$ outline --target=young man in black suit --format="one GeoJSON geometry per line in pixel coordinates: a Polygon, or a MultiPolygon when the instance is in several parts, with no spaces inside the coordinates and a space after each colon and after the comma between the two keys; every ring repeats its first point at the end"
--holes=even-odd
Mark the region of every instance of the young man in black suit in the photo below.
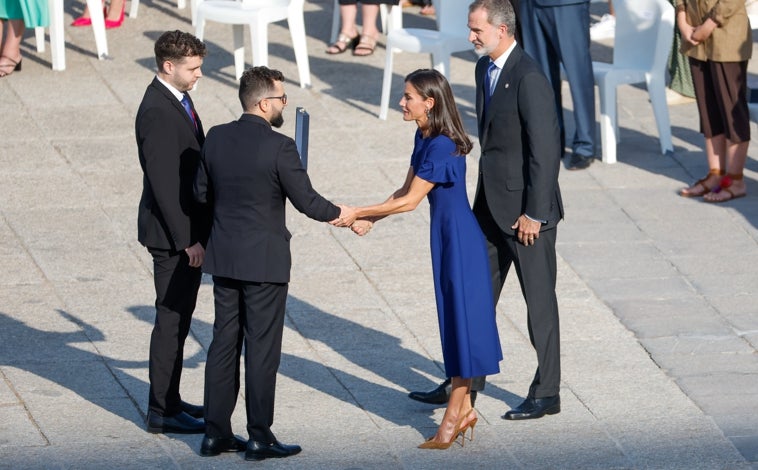
{"type": "Polygon", "coordinates": [[[254,67],[243,74],[240,81],[239,96],[244,112],[239,120],[213,127],[208,133],[195,183],[195,196],[199,202],[212,206],[213,220],[203,271],[214,276],[215,318],[213,336],[206,363],[205,406],[206,433],[201,446],[200,455],[211,456],[224,452],[246,450],[245,459],[252,460],[292,456],[302,451],[300,446],[281,444],[272,433],[276,376],[280,361],[283,326],[291,263],[289,242],[291,235],[285,225],[285,203],[288,198],[296,209],[313,219],[349,225],[356,219],[352,210],[336,206],[315,192],[301,163],[294,140],[273,130],[283,124],[282,112],[288,102],[281,72],[263,67],[254,67]],[[231,418],[239,391],[240,360],[243,344],[245,348],[245,393],[248,442],[235,437],[231,427],[231,418]]]}
{"type": "Polygon", "coordinates": [[[143,172],[143,190],[138,213],[138,238],[153,257],[156,298],[156,316],[150,344],[149,371],[150,388],[146,430],[155,433],[203,433],[202,407],[181,401],[180,388],[184,344],[189,331],[201,278],[201,266],[210,223],[208,212],[193,200],[192,187],[204,137],[202,124],[187,93],[202,75],[201,68],[206,51],[205,45],[191,34],[179,31],[170,31],[159,36],[154,48],[158,72],[145,93],[136,116],[136,138],[140,162],[143,172]]]}
{"type": "MultiPolygon", "coordinates": [[[[487,241],[496,304],[511,265],[515,268],[527,306],[530,339],[537,352],[538,367],[527,397],[521,405],[505,414],[504,419],[532,419],[560,412],[560,354],[558,306],[555,293],[556,275],[556,254],[555,249],[557,225],[564,214],[558,182],[561,154],[559,127],[550,85],[537,63],[528,56],[515,41],[516,18],[509,0],[475,0],[469,8],[470,39],[480,57],[475,70],[477,123],[481,152],[478,183],[473,209],[487,241]]],[[[435,403],[448,393],[444,383],[431,392],[412,392],[410,397],[420,401],[435,403]]],[[[473,379],[472,392],[484,388],[484,377],[473,379]]]]}

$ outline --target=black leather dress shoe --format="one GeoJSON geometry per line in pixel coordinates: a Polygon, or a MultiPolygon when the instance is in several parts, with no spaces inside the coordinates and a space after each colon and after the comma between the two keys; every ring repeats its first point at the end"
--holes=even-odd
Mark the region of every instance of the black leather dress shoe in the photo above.
{"type": "Polygon", "coordinates": [[[168,417],[158,415],[152,412],[148,412],[147,427],[147,431],[151,433],[167,433],[190,434],[200,434],[205,432],[205,424],[203,420],[196,419],[184,412],[182,412],[174,416],[168,417]]]}
{"type": "Polygon", "coordinates": [[[244,440],[235,436],[219,438],[220,437],[210,437],[205,435],[201,444],[200,455],[205,456],[216,456],[223,452],[238,452],[245,451],[247,447],[247,442],[244,440]]]}
{"type": "MultiPolygon", "coordinates": [[[[408,397],[414,400],[424,403],[436,405],[442,405],[447,403],[449,399],[451,387],[451,382],[447,380],[429,392],[414,391],[409,393],[408,397]]],[[[477,395],[477,391],[471,391],[471,398],[472,408],[475,404],[477,395]]]]}
{"type": "Polygon", "coordinates": [[[301,452],[301,447],[297,445],[286,445],[276,441],[275,442],[268,444],[251,440],[247,444],[245,456],[245,460],[263,460],[267,458],[282,458],[295,455],[301,452]]]}
{"type": "Polygon", "coordinates": [[[181,410],[185,413],[195,418],[199,419],[204,417],[204,410],[203,406],[194,405],[181,401],[181,410]]]}
{"type": "Polygon", "coordinates": [[[511,420],[521,420],[542,418],[545,415],[552,415],[560,412],[560,396],[556,395],[551,397],[537,398],[527,397],[525,401],[516,408],[505,413],[502,419],[511,420]]]}
{"type": "Polygon", "coordinates": [[[594,157],[588,156],[584,156],[576,154],[572,154],[566,167],[569,170],[580,170],[588,168],[594,159],[594,157]]]}

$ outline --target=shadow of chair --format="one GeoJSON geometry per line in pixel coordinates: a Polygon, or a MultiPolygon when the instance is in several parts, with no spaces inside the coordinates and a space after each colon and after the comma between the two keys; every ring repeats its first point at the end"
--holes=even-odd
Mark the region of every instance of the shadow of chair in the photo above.
{"type": "MultiPolygon", "coordinates": [[[[66,66],[65,56],[64,13],[63,0],[48,0],[49,19],[50,23],[49,27],[52,69],[58,71],[65,70],[66,66]]],[[[95,39],[97,53],[97,57],[101,60],[108,58],[108,50],[104,16],[101,0],[85,0],[91,13],[92,27],[95,39]]],[[[45,27],[35,27],[35,39],[37,52],[41,53],[45,51],[45,27]]]]}
{"type": "MultiPolygon", "coordinates": [[[[380,13],[382,30],[386,35],[390,30],[402,28],[402,6],[396,5],[380,4],[380,13]]],[[[333,43],[337,41],[340,29],[341,21],[339,0],[334,0],[332,23],[331,33],[329,42],[333,43]]]]}
{"type": "Polygon", "coordinates": [[[235,69],[235,75],[238,80],[244,71],[244,25],[248,25],[250,29],[252,49],[252,62],[254,66],[268,66],[268,24],[286,19],[291,36],[299,75],[300,85],[304,88],[310,85],[311,81],[303,12],[304,0],[196,0],[196,8],[193,13],[196,23],[196,36],[202,41],[206,21],[213,21],[232,25],[235,69]]]}
{"type": "Polygon", "coordinates": [[[379,118],[386,121],[389,102],[390,89],[392,83],[393,61],[393,55],[396,50],[419,53],[431,53],[432,67],[448,78],[450,65],[450,57],[453,53],[471,49],[471,44],[468,40],[469,31],[464,20],[468,15],[468,3],[460,0],[433,0],[437,18],[437,30],[414,28],[406,28],[390,29],[387,35],[386,50],[386,58],[383,79],[379,118]]]}
{"type": "Polygon", "coordinates": [[[604,163],[615,163],[619,136],[617,102],[617,86],[624,84],[646,83],[656,121],[662,154],[673,150],[670,123],[665,91],[665,81],[667,61],[673,39],[674,17],[674,8],[665,0],[636,0],[632,2],[626,1],[614,4],[616,15],[615,43],[613,53],[613,63],[593,62],[594,79],[599,88],[602,159],[604,163]]]}

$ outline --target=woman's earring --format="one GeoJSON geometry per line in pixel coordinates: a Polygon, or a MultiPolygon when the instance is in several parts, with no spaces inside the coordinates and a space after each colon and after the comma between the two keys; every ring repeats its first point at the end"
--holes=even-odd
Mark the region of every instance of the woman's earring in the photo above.
{"type": "Polygon", "coordinates": [[[431,115],[431,112],[429,108],[427,108],[426,111],[426,115],[427,119],[430,119],[431,115]]]}

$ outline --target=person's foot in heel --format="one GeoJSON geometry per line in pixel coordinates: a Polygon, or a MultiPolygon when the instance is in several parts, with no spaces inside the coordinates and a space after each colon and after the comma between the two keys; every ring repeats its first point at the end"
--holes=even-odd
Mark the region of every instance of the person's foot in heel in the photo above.
{"type": "MultiPolygon", "coordinates": [[[[447,379],[437,387],[427,392],[421,391],[413,391],[408,394],[408,397],[412,399],[423,403],[437,405],[443,405],[448,403],[451,387],[451,383],[450,379],[447,379]]],[[[477,395],[477,391],[473,390],[471,392],[471,402],[472,408],[475,404],[477,395]]]]}
{"type": "Polygon", "coordinates": [[[168,417],[159,415],[149,410],[147,418],[147,431],[151,433],[165,433],[188,434],[202,434],[205,430],[205,424],[203,420],[194,418],[185,412],[181,412],[173,416],[168,417]]]}

